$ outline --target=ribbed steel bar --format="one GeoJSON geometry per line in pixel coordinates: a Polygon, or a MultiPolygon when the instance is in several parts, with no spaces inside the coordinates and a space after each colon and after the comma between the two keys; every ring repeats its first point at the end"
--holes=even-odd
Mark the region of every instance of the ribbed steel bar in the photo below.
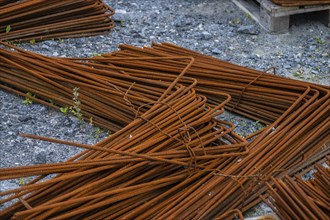
{"type": "Polygon", "coordinates": [[[50,1],[44,0],[25,0],[21,1],[16,1],[0,3],[0,29],[7,31],[0,33],[0,41],[18,41],[39,40],[57,38],[89,36],[99,34],[111,30],[114,26],[114,22],[110,17],[115,13],[111,8],[107,6],[100,0],[72,0],[66,1],[54,0],[50,1]]]}
{"type": "MultiPolygon", "coordinates": [[[[111,54],[107,54],[94,60],[105,64],[109,64],[109,68],[116,68],[120,67],[122,71],[128,74],[144,78],[151,78],[164,80],[173,78],[178,72],[179,67],[184,63],[173,61],[167,63],[155,61],[153,66],[142,63],[145,61],[133,62],[128,61],[124,62],[120,62],[112,57],[134,57],[143,56],[158,57],[174,55],[186,55],[195,56],[196,60],[193,66],[189,70],[186,75],[198,79],[197,91],[206,96],[211,104],[221,102],[221,98],[216,93],[220,91],[229,93],[232,97],[231,102],[225,107],[230,110],[251,118],[268,124],[274,121],[289,108],[298,97],[297,92],[302,92],[306,89],[302,82],[293,80],[285,79],[258,71],[240,67],[236,65],[198,54],[194,52],[169,44],[166,43],[162,44],[154,44],[152,48],[138,48],[127,45],[119,46],[122,50],[111,54]],[[272,84],[275,79],[278,83],[275,89],[272,88],[272,84]],[[255,81],[250,85],[251,81],[255,81]]],[[[103,68],[95,63],[94,68],[103,68]]]]}
{"type": "Polygon", "coordinates": [[[330,175],[329,169],[317,164],[315,167],[317,172],[312,175],[316,178],[304,181],[299,177],[296,176],[295,179],[286,176],[282,179],[272,179],[271,183],[266,183],[268,190],[268,197],[263,199],[282,219],[328,219],[330,214],[330,202],[329,197],[330,175]]]}
{"type": "MultiPolygon", "coordinates": [[[[1,59],[0,68],[3,72],[0,76],[3,83],[1,86],[6,89],[10,86],[22,89],[16,92],[22,95],[22,91],[34,93],[37,97],[28,97],[33,100],[43,102],[50,100],[57,105],[48,105],[54,108],[64,107],[68,108],[73,106],[73,88],[79,88],[79,98],[81,102],[81,109],[83,116],[87,121],[92,117],[95,124],[115,132],[135,118],[135,112],[131,109],[143,105],[144,107],[140,109],[141,113],[145,112],[148,106],[144,105],[158,100],[170,83],[164,83],[154,80],[147,80],[129,76],[124,76],[115,71],[98,71],[83,65],[75,65],[62,60],[57,63],[57,59],[53,59],[30,53],[20,51],[17,53],[1,49],[1,59]],[[34,62],[38,59],[41,62],[34,62]]],[[[166,58],[167,59],[182,59],[189,60],[189,58],[179,57],[166,58]]],[[[191,83],[195,82],[191,79],[191,83]]]]}
{"type": "MultiPolygon", "coordinates": [[[[209,85],[207,80],[211,82],[223,82],[218,90],[223,91],[222,85],[231,89],[226,91],[240,102],[231,104],[240,111],[245,111],[242,100],[246,97],[245,104],[250,107],[255,106],[253,97],[256,95],[248,96],[254,88],[262,89],[264,102],[261,108],[265,106],[271,107],[264,110],[264,118],[260,118],[260,109],[258,113],[258,119],[267,119],[268,123],[275,119],[274,123],[269,126],[250,146],[253,153],[248,155],[243,160],[246,167],[244,172],[238,173],[231,173],[235,170],[242,170],[239,166],[227,173],[230,176],[247,176],[242,178],[241,185],[245,183],[253,193],[257,189],[252,189],[251,183],[247,177],[256,175],[257,170],[262,170],[264,174],[277,176],[282,174],[274,168],[284,171],[289,168],[299,167],[302,148],[306,159],[321,149],[322,145],[327,142],[329,123],[329,89],[325,86],[319,86],[283,78],[239,67],[207,57],[173,45],[165,44],[160,45],[156,44],[151,48],[138,48],[126,45],[121,46],[121,51],[103,56],[94,60],[99,63],[110,64],[110,68],[114,66],[120,66],[125,73],[146,78],[151,74],[153,78],[165,80],[169,76],[175,76],[176,72],[175,68],[180,65],[176,62],[171,62],[171,68],[165,68],[166,64],[158,62],[151,66],[140,63],[125,62],[124,64],[110,59],[118,57],[160,56],[179,55],[187,55],[194,56],[196,61],[186,75],[198,79],[197,91],[202,91],[210,100],[209,85]],[[276,116],[269,111],[276,106],[285,108],[276,116]],[[223,66],[230,67],[228,72],[223,70],[223,66]],[[292,96],[291,100],[286,103],[286,98],[292,96]],[[249,76],[250,83],[244,79],[249,76]],[[211,69],[213,74],[207,74],[211,69]],[[148,75],[142,72],[148,70],[148,75]],[[276,100],[273,106],[271,100],[276,100]],[[277,100],[274,94],[278,94],[277,100]],[[263,159],[267,155],[268,160],[263,159]],[[245,174],[251,171],[255,173],[245,174]],[[304,121],[304,117],[309,118],[304,121]],[[289,144],[293,146],[288,148],[289,144]]],[[[176,206],[181,212],[174,212],[174,208],[165,215],[156,216],[160,218],[172,218],[176,216],[189,217],[181,214],[187,211],[183,208],[188,206],[190,214],[194,203],[206,201],[201,199],[205,189],[194,192],[195,197],[191,196],[182,201],[183,206],[176,206]]],[[[222,184],[223,190],[215,193],[218,197],[213,199],[214,203],[211,210],[224,211],[219,207],[215,207],[220,203],[230,188],[222,184]]],[[[236,209],[244,198],[236,199],[241,195],[245,195],[241,191],[228,197],[226,203],[222,207],[231,206],[236,209]]],[[[209,189],[219,186],[219,182],[214,180],[209,189]]],[[[207,213],[209,208],[201,210],[199,205],[199,213],[207,213]]],[[[253,200],[253,196],[245,199],[247,204],[253,200]]],[[[251,111],[248,116],[254,117],[255,112],[251,111]]],[[[242,189],[238,184],[235,190],[242,189]]],[[[265,188],[257,190],[260,194],[265,188]]],[[[95,64],[95,68],[103,68],[95,64]]]]}
{"type": "MultiPolygon", "coordinates": [[[[27,175],[58,173],[53,179],[33,183],[14,190],[0,193],[4,195],[15,193],[0,203],[19,197],[24,202],[18,202],[0,213],[0,217],[13,217],[17,219],[49,219],[53,218],[68,219],[97,218],[156,219],[200,219],[221,218],[225,215],[246,210],[261,200],[259,196],[267,191],[267,181],[288,175],[293,176],[296,172],[328,154],[326,148],[330,131],[330,91],[328,87],[287,79],[262,72],[242,67],[199,54],[177,46],[166,44],[154,44],[152,48],[137,48],[126,45],[121,47],[121,51],[95,58],[75,59],[49,58],[14,48],[16,52],[0,50],[1,86],[21,94],[35,87],[36,99],[45,102],[51,93],[63,107],[72,101],[71,89],[79,85],[82,92],[80,97],[87,102],[82,107],[86,114],[99,116],[101,124],[113,123],[111,108],[116,109],[115,105],[108,107],[106,103],[115,100],[125,111],[115,113],[117,132],[92,147],[68,142],[66,144],[88,149],[72,160],[58,164],[4,169],[3,178],[12,178],[27,175]],[[225,108],[268,124],[247,146],[245,141],[233,132],[234,127],[229,123],[214,119],[225,108]],[[35,64],[29,64],[32,59],[39,61],[35,64]]],[[[318,205],[324,208],[326,203],[323,197],[310,190],[309,194],[319,199],[318,205]]],[[[323,217],[312,211],[303,213],[302,217],[323,217]]],[[[299,203],[299,195],[290,199],[290,204],[299,203]]],[[[64,143],[58,140],[36,137],[50,141],[64,143]]],[[[288,188],[280,184],[288,197],[288,188]]],[[[318,184],[325,190],[324,184],[318,184]]]]}
{"type": "MultiPolygon", "coordinates": [[[[97,210],[102,210],[113,202],[118,202],[125,198],[129,201],[148,192],[150,199],[161,200],[165,195],[161,194],[166,189],[172,189],[175,182],[171,182],[171,176],[180,182],[187,177],[187,172],[196,173],[195,177],[175,187],[176,191],[165,193],[175,196],[175,192],[181,191],[192,182],[199,184],[198,180],[211,172],[222,161],[235,156],[247,154],[246,142],[233,132],[233,124],[214,119],[215,115],[221,114],[226,103],[231,99],[226,93],[220,94],[225,98],[223,103],[213,108],[206,104],[207,98],[196,94],[192,87],[197,83],[190,79],[191,85],[187,87],[177,84],[191,65],[187,66],[173,83],[163,83],[163,92],[156,93],[157,98],[153,100],[144,98],[151,103],[146,102],[138,108],[133,106],[132,112],[136,118],[125,127],[103,141],[97,144],[98,148],[74,144],[74,145],[90,149],[76,161],[66,162],[53,166],[41,166],[4,170],[3,178],[29,174],[63,173],[52,179],[22,187],[17,190],[8,191],[0,195],[17,192],[32,208],[24,212],[19,212],[23,208],[19,202],[0,214],[4,217],[19,211],[15,216],[19,218],[47,218],[57,215],[61,218],[69,218],[77,216],[85,216],[84,212],[90,212],[92,206],[97,210]],[[105,193],[108,188],[120,187],[122,193],[115,197],[116,191],[105,193]],[[131,156],[135,155],[136,159],[128,157],[126,163],[119,163],[127,158],[122,154],[131,156]],[[72,210],[62,217],[60,213],[70,208],[72,210]],[[129,175],[131,180],[124,182],[124,174],[129,175]],[[132,193],[130,186],[135,188],[137,194],[132,193]],[[112,163],[104,163],[105,159],[113,161],[112,163]],[[157,182],[147,182],[153,178],[157,182]],[[153,158],[161,163],[153,162],[153,158]],[[86,205],[80,205],[83,200],[86,205]],[[103,200],[107,201],[106,207],[103,200]]],[[[1,66],[7,72],[1,75],[5,85],[21,80],[28,80],[30,83],[12,84],[16,87],[25,84],[37,88],[33,92],[37,93],[41,100],[46,100],[47,93],[52,94],[49,87],[63,96],[70,92],[66,83],[68,78],[72,84],[77,80],[86,81],[86,87],[94,82],[99,86],[103,86],[104,80],[109,80],[112,85],[105,84],[111,88],[115,87],[123,91],[112,94],[112,98],[122,99],[125,103],[134,101],[135,96],[131,95],[124,98],[128,93],[132,94],[139,86],[139,80],[150,86],[154,81],[128,76],[124,76],[116,72],[98,70],[82,64],[77,64],[67,60],[46,58],[22,51],[14,53],[7,51],[2,51],[3,62],[1,66]],[[31,58],[39,58],[40,62],[35,65],[28,64],[31,58]],[[129,83],[124,81],[116,82],[116,77],[133,80],[129,83]],[[17,59],[21,60],[20,65],[12,61],[17,59]],[[50,74],[45,74],[43,70],[52,70],[50,74]],[[68,75],[72,70],[76,75],[68,75]],[[15,69],[21,71],[17,75],[15,69]]],[[[180,60],[189,58],[180,56],[163,58],[136,58],[128,60],[161,60],[176,59],[180,60]]],[[[160,90],[159,84],[154,83],[155,87],[150,87],[150,91],[160,90]]],[[[81,99],[86,99],[82,94],[81,99]]]]}

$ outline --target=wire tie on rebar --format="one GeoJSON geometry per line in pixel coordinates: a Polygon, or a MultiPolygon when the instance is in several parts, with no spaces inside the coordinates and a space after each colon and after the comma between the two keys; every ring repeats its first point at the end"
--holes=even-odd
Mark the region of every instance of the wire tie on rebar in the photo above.
{"type": "Polygon", "coordinates": [[[204,156],[207,156],[207,152],[206,151],[203,143],[200,136],[197,131],[194,127],[189,126],[188,131],[188,133],[191,128],[195,133],[198,139],[203,150],[204,156]]]}
{"type": "Polygon", "coordinates": [[[132,108],[133,112],[136,112],[136,110],[133,104],[129,101],[128,96],[129,91],[130,91],[135,84],[135,82],[133,82],[127,90],[124,95],[124,99],[127,104],[132,108]]]}
{"type": "Polygon", "coordinates": [[[272,66],[267,69],[263,71],[267,73],[269,72],[267,71],[273,70],[273,74],[276,75],[276,67],[274,66],[272,66]]]}
{"type": "Polygon", "coordinates": [[[32,209],[32,207],[27,201],[20,197],[18,197],[19,201],[27,208],[25,209],[32,209]]]}
{"type": "Polygon", "coordinates": [[[194,152],[188,143],[192,140],[191,139],[189,132],[189,129],[186,128],[188,127],[187,125],[183,120],[177,111],[169,104],[161,101],[162,102],[154,102],[145,104],[140,106],[137,111],[136,114],[135,118],[140,118],[151,124],[157,128],[160,132],[171,138],[184,144],[190,156],[189,169],[189,174],[193,163],[195,166],[193,167],[197,167],[197,163],[196,156],[194,152]],[[139,112],[142,107],[149,105],[154,105],[157,104],[165,105],[169,108],[175,113],[182,124],[183,124],[184,128],[180,130],[179,128],[178,130],[180,135],[182,139],[182,141],[179,139],[174,138],[174,137],[167,133],[161,130],[161,128],[156,124],[143,117],[142,115],[139,115],[139,112]],[[185,135],[183,135],[181,131],[182,131],[184,130],[185,135]],[[186,142],[186,139],[188,139],[188,142],[186,142]]]}
{"type": "Polygon", "coordinates": [[[135,108],[133,104],[129,101],[128,96],[129,91],[130,91],[135,84],[135,83],[134,81],[126,91],[125,93],[121,90],[115,85],[107,81],[106,83],[111,86],[116,90],[122,94],[123,94],[123,98],[127,105],[131,107],[133,112],[136,114],[138,114],[138,113],[135,108]]]}
{"type": "Polygon", "coordinates": [[[191,140],[189,133],[188,131],[187,133],[187,129],[182,130],[178,129],[178,131],[183,141],[185,147],[190,156],[189,169],[189,175],[190,173],[191,168],[192,164],[194,164],[196,168],[197,165],[196,156],[193,150],[190,146],[189,144],[191,140]],[[182,132],[182,131],[186,131],[183,133],[187,135],[183,135],[182,132]],[[187,137],[188,141],[187,141],[185,137],[187,137]]]}
{"type": "Polygon", "coordinates": [[[261,74],[260,74],[247,85],[244,87],[240,93],[240,95],[237,102],[235,104],[230,111],[231,112],[236,109],[236,108],[239,104],[243,95],[247,88],[260,78],[262,75],[266,73],[267,72],[261,72],[261,74]]]}

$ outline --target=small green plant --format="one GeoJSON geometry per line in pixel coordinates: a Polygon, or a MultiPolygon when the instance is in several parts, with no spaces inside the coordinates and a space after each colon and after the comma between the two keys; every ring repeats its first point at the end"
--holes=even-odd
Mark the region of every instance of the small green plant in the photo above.
{"type": "Polygon", "coordinates": [[[29,105],[33,104],[33,100],[30,98],[34,98],[36,96],[30,92],[27,92],[26,95],[27,95],[23,101],[23,104],[29,105]]]}
{"type": "Polygon", "coordinates": [[[60,110],[62,113],[67,114],[68,108],[69,107],[61,107],[60,110]]]}
{"type": "Polygon", "coordinates": [[[103,131],[99,128],[97,128],[95,132],[94,138],[95,137],[97,139],[99,139],[100,135],[102,132],[103,131]]]}
{"type": "Polygon", "coordinates": [[[72,114],[76,116],[76,112],[73,108],[73,106],[71,106],[68,108],[72,114]]]}
{"type": "Polygon", "coordinates": [[[21,41],[19,40],[12,41],[8,40],[3,41],[6,42],[8,44],[15,46],[19,46],[21,43],[21,41]]]}
{"type": "Polygon", "coordinates": [[[257,132],[258,131],[264,128],[266,126],[263,124],[259,122],[261,121],[258,120],[254,122],[253,125],[255,128],[251,129],[250,132],[251,133],[257,132]]]}
{"type": "Polygon", "coordinates": [[[245,15],[248,19],[252,19],[251,15],[249,13],[245,13],[245,15]]]}
{"type": "Polygon", "coordinates": [[[76,86],[73,90],[73,104],[72,109],[70,106],[70,111],[80,120],[82,121],[83,119],[83,114],[81,112],[81,107],[80,109],[81,103],[79,99],[79,88],[77,87],[76,86]]]}
{"type": "Polygon", "coordinates": [[[101,134],[104,134],[108,136],[111,135],[111,131],[107,130],[104,130],[100,128],[95,128],[89,135],[89,137],[93,137],[91,136],[93,135],[95,139],[99,139],[101,134]]]}
{"type": "Polygon", "coordinates": [[[58,105],[51,99],[48,99],[48,101],[51,105],[56,106],[58,105]]]}
{"type": "Polygon", "coordinates": [[[319,44],[325,44],[325,40],[324,42],[321,37],[317,36],[319,37],[315,37],[316,42],[319,44]]]}
{"type": "Polygon", "coordinates": [[[93,53],[94,58],[95,57],[102,56],[101,54],[97,53],[93,53]]]}
{"type": "Polygon", "coordinates": [[[34,39],[30,40],[31,45],[32,44],[35,44],[37,42],[35,41],[37,40],[34,39]]]}
{"type": "Polygon", "coordinates": [[[25,182],[24,178],[19,178],[18,183],[20,185],[24,185],[25,183],[25,182]]]}
{"type": "Polygon", "coordinates": [[[303,78],[303,74],[304,74],[303,70],[298,70],[294,72],[293,75],[294,76],[299,78],[303,78]]]}
{"type": "Polygon", "coordinates": [[[298,77],[300,77],[300,73],[297,71],[293,73],[293,76],[298,77]]]}
{"type": "Polygon", "coordinates": [[[247,125],[246,121],[245,121],[241,119],[240,121],[240,125],[246,127],[247,125]]]}
{"type": "Polygon", "coordinates": [[[238,132],[237,134],[241,137],[245,138],[245,135],[241,134],[243,133],[238,132]]]}
{"type": "Polygon", "coordinates": [[[89,123],[92,127],[94,125],[93,122],[93,117],[90,117],[89,119],[89,123]]]}
{"type": "Polygon", "coordinates": [[[11,31],[11,27],[12,26],[8,25],[6,27],[6,33],[9,33],[11,31]]]}
{"type": "Polygon", "coordinates": [[[259,126],[260,125],[259,120],[256,121],[252,124],[255,126],[259,126]]]}
{"type": "Polygon", "coordinates": [[[18,184],[21,186],[26,184],[31,181],[31,177],[27,177],[23,178],[19,178],[18,180],[18,184]]]}

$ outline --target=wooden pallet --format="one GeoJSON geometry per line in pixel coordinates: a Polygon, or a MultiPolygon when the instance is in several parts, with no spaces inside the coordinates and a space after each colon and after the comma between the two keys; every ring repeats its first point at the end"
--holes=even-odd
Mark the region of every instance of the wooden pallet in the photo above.
{"type": "Polygon", "coordinates": [[[277,5],[273,3],[269,0],[232,0],[236,5],[251,16],[255,20],[265,29],[270,32],[276,34],[285,33],[289,31],[290,17],[292,15],[315,12],[320,21],[324,23],[328,27],[330,27],[330,4],[324,5],[301,6],[299,7],[284,7],[277,5]]]}

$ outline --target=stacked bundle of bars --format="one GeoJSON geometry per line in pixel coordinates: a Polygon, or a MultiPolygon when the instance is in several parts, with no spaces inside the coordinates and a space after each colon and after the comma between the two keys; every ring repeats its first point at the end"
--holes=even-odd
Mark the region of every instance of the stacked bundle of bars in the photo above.
{"type": "MultiPolygon", "coordinates": [[[[1,170],[2,179],[41,174],[58,174],[53,179],[40,182],[43,176],[18,189],[0,193],[0,196],[16,193],[4,199],[0,203],[19,198],[19,202],[1,212],[0,217],[7,218],[14,216],[18,219],[46,218],[75,219],[88,218],[98,219],[109,218],[174,219],[208,219],[245,211],[262,200],[259,196],[267,191],[267,182],[272,178],[281,178],[294,173],[327,155],[330,131],[330,91],[328,87],[288,79],[228,63],[174,45],[166,44],[154,44],[152,48],[137,48],[125,45],[118,52],[87,59],[62,59],[45,57],[24,51],[0,50],[0,84],[2,88],[22,94],[32,89],[36,97],[32,98],[46,104],[49,97],[55,97],[59,107],[72,105],[72,89],[79,87],[82,113],[91,116],[101,125],[118,130],[115,134],[93,146],[57,141],[66,144],[87,148],[84,152],[63,163],[1,170]],[[212,118],[223,112],[223,107],[248,117],[265,122],[269,125],[246,146],[245,142],[232,132],[232,125],[212,118]],[[119,109],[111,101],[121,103],[119,109]],[[28,63],[31,58],[39,62],[28,63]],[[120,119],[114,123],[112,116],[120,119]],[[116,110],[116,114],[111,114],[112,109],[116,110]]],[[[50,141],[56,141],[48,138],[34,137],[50,141]]]]}
{"type": "MultiPolygon", "coordinates": [[[[330,169],[325,167],[320,164],[315,165],[316,172],[313,179],[311,179],[305,182],[299,176],[294,179],[287,176],[282,179],[272,179],[274,187],[269,183],[267,183],[268,191],[268,198],[264,200],[281,219],[302,219],[306,220],[313,219],[328,219],[330,215],[330,190],[329,192],[330,185],[330,169]]],[[[327,165],[329,167],[329,160],[327,165]]]]}
{"type": "MultiPolygon", "coordinates": [[[[164,201],[156,206],[161,206],[174,199],[180,197],[183,191],[196,188],[205,181],[218,169],[238,156],[247,154],[246,141],[234,133],[232,124],[213,118],[224,111],[223,107],[229,99],[229,95],[223,94],[228,100],[213,108],[206,104],[207,99],[194,91],[196,80],[190,80],[191,85],[185,87],[177,83],[194,61],[190,58],[143,58],[147,60],[185,59],[188,64],[173,83],[159,83],[158,81],[135,78],[127,75],[122,79],[122,73],[96,70],[83,62],[79,65],[68,60],[45,57],[24,51],[15,51],[0,49],[0,65],[3,72],[0,76],[2,88],[18,92],[32,90],[36,96],[31,98],[49,105],[53,105],[44,101],[52,96],[60,106],[72,103],[72,87],[79,86],[82,114],[94,113],[95,123],[103,116],[109,113],[109,123],[113,120],[111,116],[117,108],[123,108],[113,117],[135,116],[128,125],[120,124],[123,128],[113,135],[94,146],[57,141],[66,144],[89,149],[66,162],[47,165],[2,169],[0,175],[0,179],[6,179],[45,174],[58,173],[57,177],[40,183],[41,177],[21,189],[0,193],[1,197],[16,192],[18,193],[2,200],[1,203],[18,198],[24,203],[18,203],[0,213],[1,218],[8,218],[14,215],[16,219],[47,218],[82,218],[89,217],[96,219],[146,215],[153,216],[145,210],[157,201],[164,201]],[[116,101],[129,104],[117,106],[108,103],[116,101]],[[39,62],[29,62],[31,58],[39,62]],[[143,89],[149,90],[142,94],[143,89]],[[28,212],[23,211],[28,206],[28,212]]],[[[107,118],[103,117],[105,127],[107,127],[107,118]]],[[[57,140],[42,138],[51,141],[57,140]]]]}
{"type": "Polygon", "coordinates": [[[20,41],[39,40],[56,38],[89,36],[99,34],[110,30],[114,27],[114,23],[110,16],[114,14],[114,11],[103,3],[102,0],[68,0],[64,1],[60,0],[54,0],[50,1],[46,0],[25,0],[21,1],[0,1],[0,41],[20,41]]]}
{"type": "Polygon", "coordinates": [[[152,48],[137,48],[125,45],[121,47],[122,51],[106,55],[102,58],[98,58],[95,60],[114,66],[122,67],[124,72],[130,74],[126,69],[136,69],[132,75],[144,78],[165,79],[176,75],[182,64],[178,62],[164,63],[158,62],[151,65],[143,65],[143,63],[128,63],[122,64],[111,61],[111,57],[132,57],[147,56],[151,57],[182,56],[191,56],[195,58],[195,62],[185,75],[196,78],[198,82],[196,90],[216,102],[222,100],[213,95],[220,91],[228,93],[233,98],[233,102],[228,104],[230,110],[237,109],[239,113],[249,117],[271,123],[259,136],[248,145],[250,152],[240,163],[229,164],[221,171],[232,177],[243,177],[233,181],[228,181],[228,176],[214,177],[181,202],[184,207],[177,206],[158,218],[172,218],[176,216],[186,218],[192,214],[196,218],[208,218],[231,209],[239,208],[246,210],[259,201],[258,194],[262,194],[266,189],[265,185],[260,183],[271,177],[280,177],[291,173],[304,163],[307,167],[317,152],[323,152],[322,158],[328,153],[327,148],[330,132],[330,87],[314,85],[309,83],[292,80],[236,66],[168,43],[163,44],[154,44],[152,48]],[[204,204],[194,211],[185,212],[184,208],[198,201],[204,201],[204,204]],[[206,190],[212,190],[214,197],[208,197],[200,193],[206,190]]]}

